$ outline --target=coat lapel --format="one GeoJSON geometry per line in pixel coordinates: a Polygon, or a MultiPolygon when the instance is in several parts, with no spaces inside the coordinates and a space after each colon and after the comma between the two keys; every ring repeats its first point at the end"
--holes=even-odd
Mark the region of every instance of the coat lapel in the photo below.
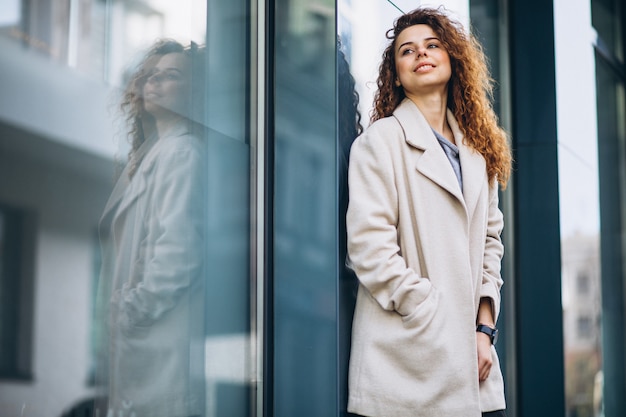
{"type": "MultiPolygon", "coordinates": [[[[152,149],[156,150],[159,140],[156,135],[152,135],[142,144],[136,152],[135,156],[139,162],[137,169],[131,182],[128,174],[129,164],[127,164],[120,176],[105,207],[100,222],[101,226],[110,225],[114,217],[118,217],[124,211],[144,192],[150,179],[146,178],[145,166],[144,161],[149,158],[148,155],[152,149]]],[[[180,122],[175,125],[168,131],[163,134],[161,140],[168,137],[176,137],[184,135],[188,133],[189,129],[186,122],[180,122]]]]}
{"type": "Polygon", "coordinates": [[[482,155],[466,144],[462,133],[455,118],[450,110],[448,110],[448,122],[453,132],[459,152],[463,182],[463,195],[468,213],[468,216],[471,217],[477,204],[482,190],[486,182],[486,162],[482,155]]]}
{"type": "Polygon", "coordinates": [[[151,174],[145,172],[146,161],[150,158],[149,154],[154,155],[151,151],[159,146],[159,142],[163,143],[164,138],[183,136],[189,133],[189,128],[184,121],[176,124],[163,134],[160,139],[154,135],[150,137],[139,147],[135,156],[140,163],[131,182],[128,176],[129,165],[127,164],[110,196],[104,211],[102,218],[106,217],[108,213],[112,211],[118,216],[132,204],[145,190],[152,179],[145,177],[151,174]]]}
{"type": "MultiPolygon", "coordinates": [[[[145,188],[145,180],[141,176],[141,162],[139,162],[139,166],[133,178],[134,183],[139,182],[143,183],[143,187],[139,184],[131,186],[131,180],[128,173],[130,167],[128,162],[118,179],[105,207],[101,220],[102,224],[110,223],[112,216],[126,208],[135,198],[129,199],[127,195],[130,188],[138,189],[137,185],[141,188],[145,188]]],[[[143,159],[156,142],[156,138],[153,137],[148,139],[140,146],[135,155],[139,161],[143,161],[143,159]]],[[[134,192],[135,197],[140,193],[134,192]]]]}
{"type": "Polygon", "coordinates": [[[127,164],[120,175],[106,204],[102,214],[100,222],[101,224],[110,222],[110,218],[114,212],[116,208],[123,196],[127,188],[129,183],[128,172],[129,166],[127,164]],[[108,221],[105,219],[109,219],[108,221]]]}
{"type": "MultiPolygon", "coordinates": [[[[422,114],[414,103],[409,99],[405,99],[396,109],[393,114],[399,122],[403,129],[407,143],[413,147],[423,151],[416,161],[416,167],[418,171],[454,196],[465,208],[465,201],[456,177],[448,159],[427,122],[422,114]]],[[[463,160],[461,164],[463,167],[463,160]]]]}

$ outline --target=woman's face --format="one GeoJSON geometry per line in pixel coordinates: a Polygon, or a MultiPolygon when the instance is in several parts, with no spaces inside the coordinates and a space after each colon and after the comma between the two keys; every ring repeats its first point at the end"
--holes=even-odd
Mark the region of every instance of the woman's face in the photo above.
{"type": "Polygon", "coordinates": [[[406,28],[396,37],[395,56],[395,63],[397,74],[396,86],[402,86],[408,98],[437,92],[447,94],[447,85],[451,76],[451,68],[450,57],[439,39],[430,26],[423,24],[418,24],[406,28]]]}
{"type": "Polygon", "coordinates": [[[156,118],[162,117],[168,115],[176,114],[184,116],[188,114],[188,107],[190,91],[190,67],[188,57],[181,53],[169,53],[161,57],[151,71],[143,88],[144,106],[146,111],[151,114],[156,118]]]}

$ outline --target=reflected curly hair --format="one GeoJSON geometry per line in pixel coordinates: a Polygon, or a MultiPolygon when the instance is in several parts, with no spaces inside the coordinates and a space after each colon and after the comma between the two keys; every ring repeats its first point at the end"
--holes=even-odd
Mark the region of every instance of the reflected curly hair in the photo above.
{"type": "Polygon", "coordinates": [[[122,113],[128,130],[129,140],[131,147],[128,157],[129,163],[129,177],[133,176],[139,161],[135,160],[134,156],[137,150],[153,132],[155,128],[153,117],[145,111],[143,93],[143,89],[150,75],[152,70],[161,56],[171,53],[182,53],[185,49],[182,44],[176,41],[168,39],[158,40],[143,57],[137,68],[128,81],[122,96],[120,107],[122,113]]]}
{"type": "Polygon", "coordinates": [[[151,134],[155,133],[156,127],[154,117],[146,111],[144,106],[143,89],[159,60],[162,56],[172,53],[181,53],[189,59],[190,65],[189,82],[193,85],[188,100],[189,107],[188,113],[180,114],[187,119],[189,126],[195,133],[200,134],[204,122],[205,106],[206,75],[205,48],[192,41],[189,45],[185,46],[177,41],[170,39],[162,39],[156,41],[145,54],[130,77],[123,92],[120,107],[121,113],[127,128],[131,148],[128,155],[129,173],[130,178],[134,175],[140,161],[136,158],[136,153],[139,148],[151,134]]]}
{"type": "Polygon", "coordinates": [[[377,81],[378,89],[375,96],[371,118],[372,122],[385,117],[391,116],[393,112],[406,96],[402,87],[395,84],[397,77],[395,62],[396,39],[401,32],[408,27],[419,24],[428,25],[435,33],[450,56],[452,75],[448,87],[448,105],[457,120],[464,135],[464,143],[477,151],[485,158],[489,181],[497,180],[504,190],[510,177],[512,160],[507,133],[498,125],[498,119],[492,107],[494,81],[490,75],[486,59],[481,46],[472,34],[467,35],[461,24],[451,19],[441,7],[437,9],[429,8],[419,8],[399,17],[385,36],[392,41],[383,53],[377,81]]]}

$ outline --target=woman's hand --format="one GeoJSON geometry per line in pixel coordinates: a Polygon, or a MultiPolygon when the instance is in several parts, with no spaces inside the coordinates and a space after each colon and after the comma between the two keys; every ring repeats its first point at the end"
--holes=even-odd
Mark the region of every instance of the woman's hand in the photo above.
{"type": "Polygon", "coordinates": [[[486,334],[481,332],[476,332],[477,342],[478,369],[479,373],[479,381],[481,382],[487,379],[490,373],[493,361],[492,358],[491,345],[491,341],[490,336],[486,334]]]}
{"type": "MultiPolygon", "coordinates": [[[[476,332],[477,344],[477,353],[478,361],[479,381],[481,382],[487,379],[489,375],[493,361],[492,356],[491,347],[492,345],[490,336],[482,332],[476,332]]],[[[492,301],[488,298],[481,298],[477,318],[477,324],[482,324],[494,328],[494,318],[492,301]]]]}

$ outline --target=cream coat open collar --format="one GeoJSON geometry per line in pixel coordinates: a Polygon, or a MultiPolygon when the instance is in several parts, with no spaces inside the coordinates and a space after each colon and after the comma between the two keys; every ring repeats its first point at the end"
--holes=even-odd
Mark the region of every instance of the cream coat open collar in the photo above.
{"type": "MultiPolygon", "coordinates": [[[[122,201],[124,196],[128,189],[130,184],[130,180],[128,172],[130,166],[127,164],[121,174],[107,202],[101,218],[101,224],[107,223],[115,212],[119,213],[127,208],[130,203],[145,189],[148,179],[141,175],[140,168],[135,174],[135,181],[139,182],[132,198],[122,201]]],[[[143,161],[146,156],[155,146],[159,141],[169,137],[178,137],[189,133],[189,128],[187,122],[180,122],[175,125],[159,138],[152,136],[145,141],[138,149],[135,156],[139,161],[143,161]]]]}
{"type": "Polygon", "coordinates": [[[411,146],[422,151],[416,161],[416,169],[425,176],[452,194],[463,206],[470,219],[478,201],[481,190],[486,184],[486,166],[484,158],[476,151],[465,144],[463,135],[456,120],[451,111],[447,109],[447,120],[452,130],[459,153],[463,183],[463,192],[461,192],[457,179],[445,154],[425,118],[416,105],[406,97],[401,104],[397,107],[393,114],[400,124],[403,130],[406,142],[411,146]]]}

